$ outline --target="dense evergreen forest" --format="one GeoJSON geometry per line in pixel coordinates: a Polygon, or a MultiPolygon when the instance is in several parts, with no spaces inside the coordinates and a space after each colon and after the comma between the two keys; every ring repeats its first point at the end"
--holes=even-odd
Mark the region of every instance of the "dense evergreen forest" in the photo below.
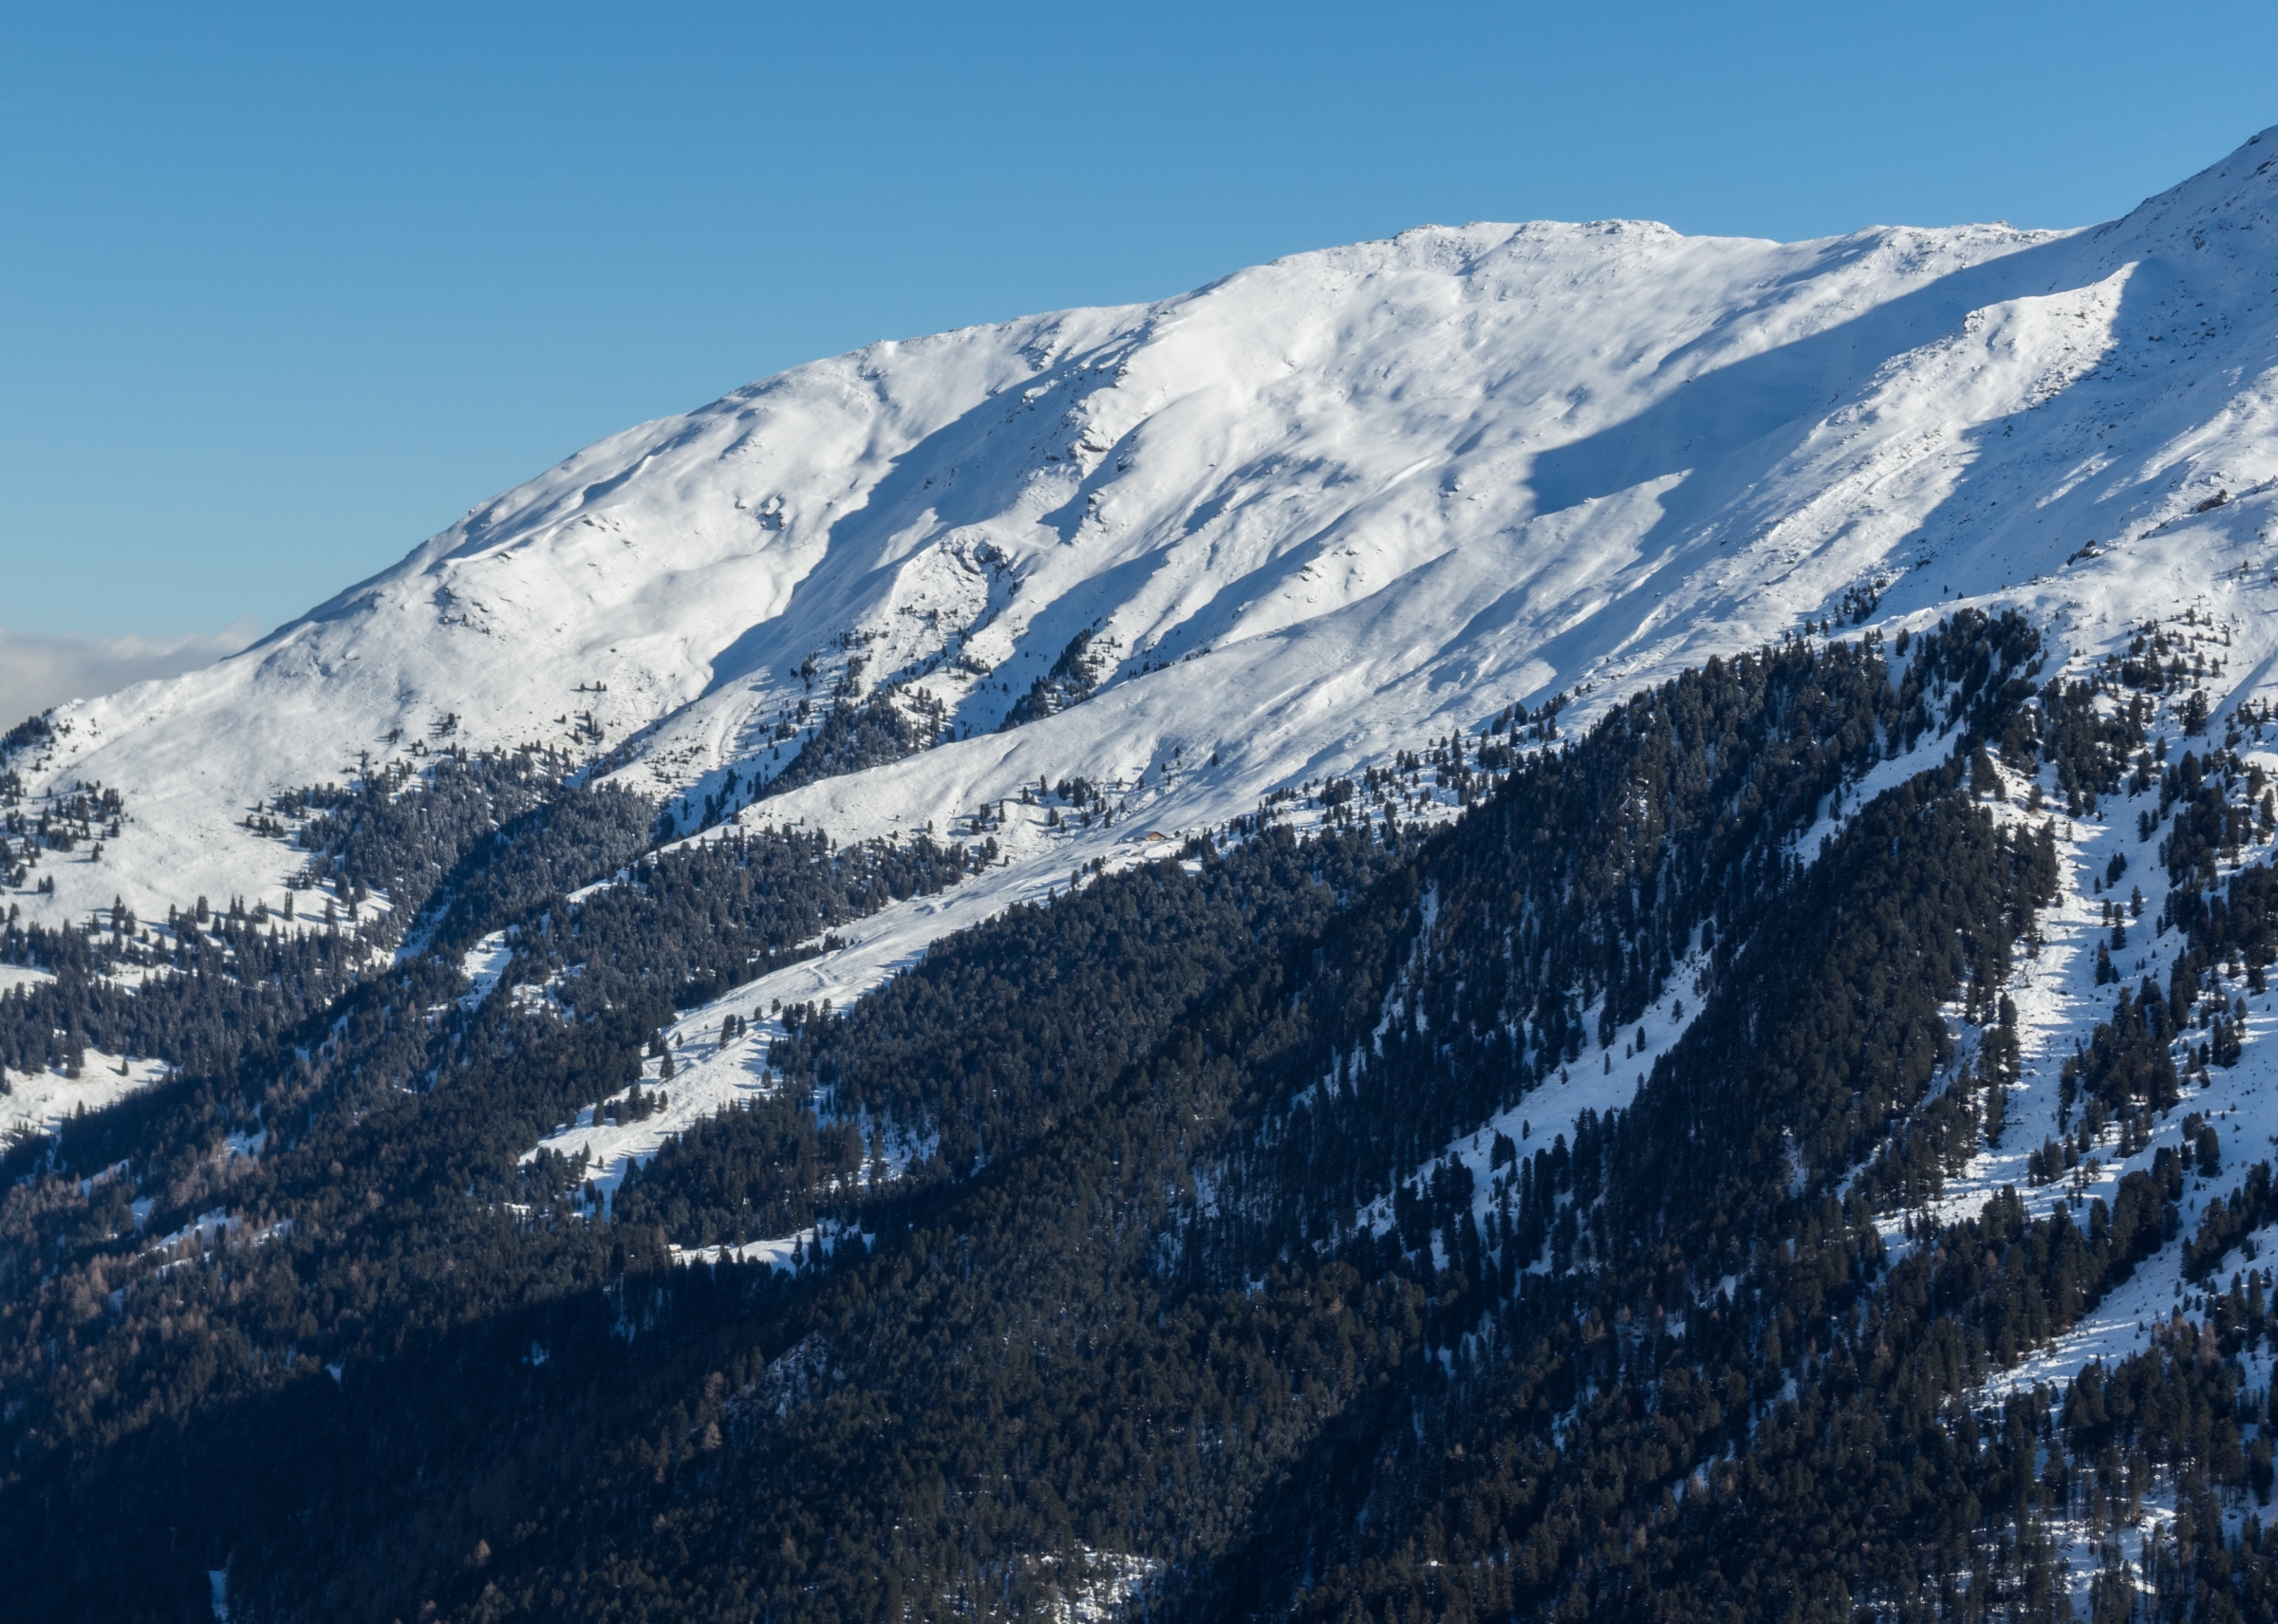
{"type": "MultiPolygon", "coordinates": [[[[17,1616],[182,1619],[261,1619],[920,1620],[1130,1615],[1170,1619],[2250,1619],[2278,1616],[2278,1554],[2223,1518],[2272,1490],[2269,1394],[2244,1374],[2278,1310],[2249,1240],[2278,1209],[2267,1167],[2183,1234],[2184,1184],[2227,1148],[2196,1129],[2103,1199],[2029,1204],[2008,1190],[1957,1220],[1928,1205],[2002,1118],[2021,1061],[2008,981],[2062,881],[2055,827],[2131,790],[2147,811],[2138,849],[2175,882],[2161,917],[2114,925],[2183,932],[2173,974],[2131,988],[2063,1068],[2064,1130],[2032,1158],[2047,1185],[2186,1106],[2193,1082],[2238,1059],[2244,1005],[2278,951],[2278,872],[2224,867],[2273,837],[2271,793],[2228,739],[2155,757],[2147,723],[2193,677],[2157,631],[2089,676],[2047,680],[2034,626],[1963,611],[1926,636],[1800,639],[1681,676],[1565,737],[1555,703],[1428,742],[1363,779],[1302,786],[1310,833],[1260,813],[963,932],[852,1007],[783,1010],[766,1093],[679,1134],[598,1209],[561,1157],[522,1158],[559,1121],[634,1084],[658,1032],[891,901],[958,884],[985,853],[950,839],[852,846],[751,823],[658,849],[659,810],[525,754],[304,792],[258,813],[307,856],[295,921],[194,899],[168,921],[7,934],[5,956],[51,975],[0,1000],[0,1065],[77,1065],[89,1048],[165,1059],[171,1081],[9,1151],[0,1242],[0,1567],[17,1616]],[[1986,1385],[2175,1245],[2205,1306],[2064,1387],[1986,1385]],[[1589,1076],[1623,1085],[1565,1132],[1536,1133],[1531,1103],[1589,1076]],[[796,1236],[795,1266],[676,1261],[674,1250],[796,1236]],[[2082,1604],[2062,1581],[2055,1524],[2084,1520],[2102,1543],[2082,1604]],[[461,955],[494,935],[513,951],[499,995],[467,1000],[461,955]],[[1399,815],[1427,772],[1468,808],[1438,826],[1399,815]],[[2178,1515],[2132,1549],[2119,1533],[2155,1490],[2178,1515]]],[[[808,748],[900,750],[896,720],[826,716],[808,748]]],[[[1089,653],[1079,638],[1039,704],[1080,703],[1089,653]]],[[[1087,818],[1107,805],[1073,783],[1055,793],[1087,818]]]]}

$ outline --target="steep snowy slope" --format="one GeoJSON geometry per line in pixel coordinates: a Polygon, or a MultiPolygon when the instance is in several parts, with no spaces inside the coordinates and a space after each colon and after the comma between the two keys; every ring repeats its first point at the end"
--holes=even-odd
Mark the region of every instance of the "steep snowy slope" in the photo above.
{"type": "Polygon", "coordinates": [[[789,762],[831,700],[896,689],[907,713],[931,700],[944,742],[916,757],[798,787],[746,816],[809,818],[850,836],[946,821],[1047,775],[1113,784],[1135,819],[1113,833],[1008,830],[1008,849],[1055,871],[1105,842],[1246,811],[1264,789],[1322,775],[1564,690],[1587,712],[1627,686],[1823,617],[1904,616],[1967,597],[2068,614],[2078,647],[2209,591],[2255,551],[2278,458],[2272,425],[2275,139],[2265,137],[2117,223],[2075,233],[1883,228],[1809,244],[1691,238],[1640,222],[1435,228],[1261,266],[1157,306],[1068,312],[869,348],[803,367],[601,443],[477,510],[399,564],[211,670],[65,708],[35,788],[95,779],[123,792],[132,816],[100,859],[52,861],[50,912],[277,889],[293,854],[236,825],[267,794],[422,748],[545,742],[597,753],[633,783],[731,811],[789,762]],[[1052,699],[1022,700],[1059,666],[1052,699]]]}

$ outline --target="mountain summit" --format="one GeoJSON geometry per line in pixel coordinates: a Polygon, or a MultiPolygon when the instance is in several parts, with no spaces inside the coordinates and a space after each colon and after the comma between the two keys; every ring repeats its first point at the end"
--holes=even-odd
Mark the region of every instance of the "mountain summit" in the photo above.
{"type": "Polygon", "coordinates": [[[1803,244],[1692,237],[1637,221],[1441,228],[1283,259],[1152,306],[1072,311],[871,347],[801,367],[600,443],[482,506],[403,560],[210,671],[69,707],[47,777],[116,783],[140,812],[84,888],[58,876],[57,912],[176,894],[273,891],[280,864],[241,838],[245,805],[445,740],[480,749],[537,743],[597,756],[628,783],[727,816],[793,765],[839,702],[871,706],[870,749],[818,748],[768,812],[859,836],[947,820],[1045,776],[1134,783],[1170,758],[1188,768],[1147,815],[1171,827],[1223,820],[1272,788],[1378,759],[1398,742],[1563,693],[1589,714],[1615,693],[1817,620],[1907,617],[1966,600],[2102,616],[2114,593],[2184,603],[2253,548],[2257,508],[2194,509],[2270,479],[2272,140],[2262,138],[2113,224],[2079,232],[1880,229],[1803,244]]]}

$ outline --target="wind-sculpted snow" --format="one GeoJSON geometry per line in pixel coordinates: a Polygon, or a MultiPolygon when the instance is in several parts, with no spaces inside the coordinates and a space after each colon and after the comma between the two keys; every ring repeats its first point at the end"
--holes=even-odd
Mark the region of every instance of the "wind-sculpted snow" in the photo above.
{"type": "MultiPolygon", "coordinates": [[[[2234,573],[2256,552],[2278,459],[2272,426],[2274,141],[2265,138],[2114,224],[2067,234],[1987,227],[1875,230],[1806,244],[1690,237],[1637,221],[1436,228],[1274,262],[1156,305],[1066,312],[868,348],[807,365],[602,442],[478,509],[388,569],[211,670],[71,706],[42,781],[94,779],[124,789],[135,818],[100,862],[60,861],[49,912],[277,890],[295,855],[235,826],[261,796],[423,748],[551,743],[588,753],[697,821],[734,812],[791,759],[830,705],[900,683],[940,702],[947,743],[770,798],[769,820],[805,817],[849,838],[947,821],[1046,776],[1121,783],[1166,830],[1246,812],[1264,789],[1346,769],[1522,701],[1577,694],[1576,722],[1636,684],[1829,617],[1923,621],[1958,599],[2016,602],[2100,646],[2138,617],[2208,596],[2241,609],[2265,588],[2234,573]],[[1083,697],[1017,707],[1087,633],[1083,697]]],[[[1074,836],[1012,852],[1061,869],[1074,836]]]]}

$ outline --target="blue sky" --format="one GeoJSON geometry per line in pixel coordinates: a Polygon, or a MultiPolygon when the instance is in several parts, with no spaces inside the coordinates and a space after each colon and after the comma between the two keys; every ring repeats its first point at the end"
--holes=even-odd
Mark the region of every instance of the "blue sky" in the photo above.
{"type": "Polygon", "coordinates": [[[54,636],[207,634],[240,619],[271,625],[392,560],[478,501],[602,436],[795,363],[869,342],[1063,306],[1156,298],[1270,256],[1443,221],[1641,215],[1694,232],[1807,237],[1880,222],[2077,225],[2113,216],[2277,121],[2278,6],[722,6],[0,7],[0,625],[54,636]]]}

